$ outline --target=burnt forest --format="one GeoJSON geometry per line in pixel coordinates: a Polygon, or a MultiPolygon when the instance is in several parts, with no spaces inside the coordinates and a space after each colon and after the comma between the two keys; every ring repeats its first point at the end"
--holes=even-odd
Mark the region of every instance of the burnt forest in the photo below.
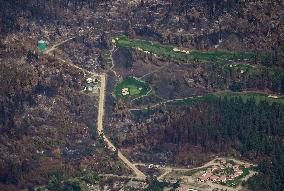
{"type": "Polygon", "coordinates": [[[0,0],[0,191],[94,191],[98,190],[113,191],[176,191],[180,190],[209,191],[284,191],[284,2],[280,0],[247,1],[243,0],[0,0]]]}

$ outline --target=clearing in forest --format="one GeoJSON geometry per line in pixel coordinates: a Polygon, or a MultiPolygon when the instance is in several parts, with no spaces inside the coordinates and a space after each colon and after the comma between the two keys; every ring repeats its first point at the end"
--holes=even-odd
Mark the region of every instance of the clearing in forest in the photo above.
{"type": "MultiPolygon", "coordinates": [[[[130,39],[124,36],[120,36],[113,39],[117,45],[117,46],[121,47],[130,48],[134,48],[143,51],[147,53],[151,53],[159,57],[171,59],[179,61],[212,61],[222,63],[225,61],[254,61],[254,52],[241,52],[219,51],[195,51],[197,50],[191,51],[176,51],[180,49],[170,46],[164,45],[150,41],[138,39],[130,39]]],[[[271,59],[271,55],[268,53],[259,53],[259,59],[264,61],[268,61],[271,59]]]]}
{"type": "Polygon", "coordinates": [[[132,97],[130,98],[142,96],[147,94],[151,89],[145,82],[136,79],[136,78],[128,76],[129,77],[125,77],[122,81],[118,83],[115,89],[115,94],[117,98],[127,98],[132,97]]]}
{"type": "Polygon", "coordinates": [[[284,104],[284,97],[282,96],[277,96],[269,95],[264,93],[254,92],[237,92],[223,91],[225,92],[211,93],[207,94],[203,96],[196,96],[187,98],[183,100],[178,100],[174,102],[179,103],[185,103],[189,105],[193,105],[198,103],[201,102],[207,102],[212,100],[225,99],[229,99],[227,100],[234,99],[240,99],[244,102],[251,100],[255,101],[257,104],[263,101],[265,101],[269,103],[270,104],[276,103],[277,104],[284,104]]]}

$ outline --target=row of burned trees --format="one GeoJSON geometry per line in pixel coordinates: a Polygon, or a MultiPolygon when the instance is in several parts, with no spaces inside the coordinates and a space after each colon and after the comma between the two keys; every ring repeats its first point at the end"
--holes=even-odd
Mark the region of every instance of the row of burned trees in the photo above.
{"type": "Polygon", "coordinates": [[[113,1],[109,0],[84,0],[80,1],[74,0],[48,0],[50,1],[42,0],[17,0],[13,1],[5,0],[0,0],[0,17],[1,15],[0,24],[0,32],[6,34],[15,30],[19,30],[19,26],[17,24],[17,18],[23,16],[27,16],[32,19],[39,20],[47,20],[45,21],[57,19],[67,9],[75,12],[79,10],[84,6],[87,6],[96,12],[96,8],[101,4],[107,5],[113,1]]]}

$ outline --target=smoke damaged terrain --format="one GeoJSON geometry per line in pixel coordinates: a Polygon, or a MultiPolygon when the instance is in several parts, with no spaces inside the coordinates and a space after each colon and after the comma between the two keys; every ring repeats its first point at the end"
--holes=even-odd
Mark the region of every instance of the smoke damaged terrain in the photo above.
{"type": "Polygon", "coordinates": [[[0,190],[9,191],[25,189],[34,190],[159,190],[180,188],[202,190],[220,190],[221,185],[228,190],[283,190],[284,154],[284,26],[284,5],[282,1],[202,0],[92,0],[76,1],[0,0],[0,186],[0,190]],[[203,182],[190,172],[217,157],[231,158],[252,163],[254,173],[237,177],[234,184],[209,179],[203,182]],[[169,179],[167,175],[178,170],[188,172],[186,176],[169,179]],[[40,41],[45,46],[40,50],[40,41]],[[104,85],[104,75],[106,79],[106,89],[104,85]]]}

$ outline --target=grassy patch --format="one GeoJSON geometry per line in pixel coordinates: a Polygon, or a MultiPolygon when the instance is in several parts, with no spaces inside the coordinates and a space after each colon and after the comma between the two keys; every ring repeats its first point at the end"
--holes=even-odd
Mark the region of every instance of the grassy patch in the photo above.
{"type": "Polygon", "coordinates": [[[145,95],[151,90],[149,86],[144,82],[140,81],[133,77],[126,77],[119,83],[118,84],[115,89],[115,94],[117,98],[130,98],[128,97],[134,98],[132,97],[137,97],[145,95]],[[127,95],[123,95],[122,92],[122,90],[126,87],[129,93],[127,95]]]}
{"type": "MultiPolygon", "coordinates": [[[[193,51],[187,52],[179,51],[173,47],[169,46],[163,45],[149,41],[137,39],[130,39],[124,36],[119,37],[115,38],[116,44],[121,47],[130,48],[138,48],[142,50],[156,55],[160,57],[171,59],[179,61],[213,61],[222,63],[225,61],[254,61],[254,52],[240,52],[218,51],[205,51],[207,52],[199,51],[193,51]]],[[[264,54],[260,54],[260,59],[265,59],[269,58],[266,53],[262,53],[264,54]]]]}
{"type": "Polygon", "coordinates": [[[249,64],[245,64],[241,63],[242,64],[228,64],[224,65],[223,70],[227,71],[228,69],[228,71],[233,70],[235,70],[241,73],[249,72],[250,73],[254,71],[254,70],[253,66],[249,64]]]}
{"type": "Polygon", "coordinates": [[[273,80],[277,80],[280,81],[284,76],[284,69],[279,67],[275,67],[257,66],[253,66],[249,64],[243,63],[233,63],[231,64],[226,64],[222,66],[222,68],[225,73],[225,74],[229,74],[230,71],[237,71],[237,72],[246,74],[247,73],[249,74],[251,78],[260,78],[262,74],[267,74],[268,77],[273,80]]]}
{"type": "MultiPolygon", "coordinates": [[[[260,66],[255,67],[247,63],[254,61],[254,52],[241,52],[219,51],[191,51],[179,50],[172,46],[164,45],[150,41],[138,39],[130,39],[124,36],[121,36],[114,39],[118,47],[139,49],[140,50],[157,56],[163,58],[171,59],[171,60],[188,62],[192,61],[196,61],[213,62],[222,67],[225,75],[229,75],[230,71],[237,71],[240,73],[249,74],[253,78],[257,78],[261,75],[267,73],[270,78],[277,82],[282,78],[284,74],[284,70],[278,67],[260,66]]],[[[270,53],[264,52],[258,54],[258,60],[265,65],[265,63],[270,63],[272,58],[270,53]]],[[[283,53],[279,54],[279,59],[284,59],[283,53]]]]}
{"type": "Polygon", "coordinates": [[[219,99],[218,98],[218,96],[214,95],[216,94],[211,93],[203,96],[196,96],[188,98],[185,100],[183,101],[188,105],[194,105],[201,102],[207,102],[215,100],[219,99]]]}
{"type": "Polygon", "coordinates": [[[265,101],[271,104],[273,103],[284,104],[284,97],[282,96],[277,98],[269,97],[267,94],[254,92],[225,92],[223,93],[216,93],[215,95],[219,97],[224,98],[226,97],[228,99],[237,98],[241,98],[245,104],[248,100],[252,100],[253,99],[257,104],[263,101],[265,101]]]}
{"type": "Polygon", "coordinates": [[[203,96],[196,96],[187,98],[187,99],[175,101],[175,103],[180,104],[194,105],[202,102],[206,102],[215,101],[221,98],[222,99],[234,99],[238,98],[242,99],[245,103],[249,100],[253,100],[258,104],[263,101],[265,101],[269,103],[270,104],[276,103],[280,104],[284,104],[284,97],[282,96],[281,96],[277,98],[269,97],[269,95],[263,93],[251,92],[221,92],[219,93],[210,93],[203,96]]]}

